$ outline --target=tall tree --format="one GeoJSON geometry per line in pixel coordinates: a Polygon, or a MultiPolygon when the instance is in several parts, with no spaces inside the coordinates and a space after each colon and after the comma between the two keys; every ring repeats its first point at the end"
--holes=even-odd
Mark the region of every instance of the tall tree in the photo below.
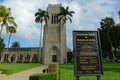
{"type": "Polygon", "coordinates": [[[114,49],[114,52],[117,52],[118,47],[119,49],[120,43],[120,25],[117,24],[115,27],[113,27],[110,33],[110,36],[113,38],[111,38],[114,49]]]}
{"type": "Polygon", "coordinates": [[[38,10],[35,14],[35,22],[37,23],[41,23],[41,26],[40,31],[41,29],[40,34],[40,39],[39,52],[39,60],[40,62],[42,58],[42,54],[41,56],[42,53],[42,49],[41,51],[42,45],[42,36],[43,30],[42,32],[43,29],[42,24],[44,21],[47,26],[47,19],[49,19],[48,12],[44,10],[40,9],[38,9],[38,10]]]}
{"type": "Polygon", "coordinates": [[[115,57],[113,49],[113,45],[111,40],[110,33],[112,28],[115,27],[115,23],[113,19],[114,18],[107,17],[104,19],[102,19],[101,23],[100,21],[101,29],[102,29],[106,31],[109,42],[110,46],[110,48],[112,55],[113,58],[112,61],[115,62],[115,57]]]}
{"type": "Polygon", "coordinates": [[[65,8],[61,6],[60,8],[60,12],[57,16],[59,17],[59,21],[63,21],[63,24],[66,24],[66,22],[68,19],[71,23],[72,21],[71,17],[74,15],[72,14],[76,12],[72,11],[69,11],[69,6],[65,8]]]}
{"type": "Polygon", "coordinates": [[[13,42],[11,47],[14,48],[20,48],[20,43],[18,42],[13,42]]]}
{"type": "Polygon", "coordinates": [[[108,38],[107,33],[107,31],[102,29],[99,29],[100,35],[101,45],[102,51],[102,55],[105,59],[106,56],[110,56],[110,54],[109,54],[111,50],[111,49],[108,38]]]}
{"type": "Polygon", "coordinates": [[[0,22],[1,24],[0,35],[1,38],[1,35],[3,27],[4,25],[6,28],[6,32],[10,32],[8,31],[9,29],[9,24],[14,26],[17,27],[17,25],[15,21],[13,20],[15,20],[14,17],[11,16],[11,9],[9,8],[8,10],[5,6],[1,5],[0,6],[0,22]]]}
{"type": "MultiPolygon", "coordinates": [[[[61,6],[60,9],[60,13],[57,15],[59,23],[60,22],[62,22],[63,26],[64,24],[66,28],[66,22],[68,19],[71,23],[72,21],[71,17],[74,15],[72,14],[76,12],[72,11],[69,11],[69,6],[68,6],[65,8],[61,6]]],[[[67,62],[67,53],[66,55],[66,64],[67,62]]]]}
{"type": "Polygon", "coordinates": [[[9,45],[11,38],[12,33],[16,33],[16,28],[12,26],[10,26],[9,29],[9,33],[10,33],[8,41],[8,47],[9,49],[9,45]]]}
{"type": "Polygon", "coordinates": [[[4,41],[0,36],[0,54],[1,52],[5,46],[4,41]]]}

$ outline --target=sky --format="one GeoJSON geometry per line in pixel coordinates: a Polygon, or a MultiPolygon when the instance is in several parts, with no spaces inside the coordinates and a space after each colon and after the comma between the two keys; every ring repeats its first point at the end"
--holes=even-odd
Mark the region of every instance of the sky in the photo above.
{"type": "MultiPolygon", "coordinates": [[[[0,5],[5,5],[7,8],[11,8],[11,15],[14,16],[16,23],[18,24],[17,31],[15,34],[12,34],[11,42],[10,45],[14,42],[16,41],[19,42],[21,47],[37,47],[39,46],[40,32],[40,24],[35,23],[35,17],[34,15],[36,11],[37,13],[38,8],[40,8],[46,10],[47,6],[50,4],[58,4],[62,3],[62,6],[66,7],[69,6],[70,10],[74,11],[75,13],[72,18],[72,22],[71,24],[68,20],[66,27],[67,42],[67,46],[72,50],[73,48],[72,31],[75,30],[94,30],[96,31],[100,26],[100,21],[106,17],[112,17],[115,21],[117,25],[120,21],[119,17],[117,13],[120,8],[120,0],[0,0],[0,5]]],[[[7,45],[9,34],[6,33],[5,29],[4,27],[2,34],[2,38],[4,38],[4,41],[6,45],[7,47],[7,45]]]]}

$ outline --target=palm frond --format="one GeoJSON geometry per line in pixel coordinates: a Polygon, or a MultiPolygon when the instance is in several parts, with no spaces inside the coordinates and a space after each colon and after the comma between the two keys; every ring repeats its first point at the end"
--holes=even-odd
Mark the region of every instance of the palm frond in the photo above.
{"type": "Polygon", "coordinates": [[[9,32],[12,33],[16,33],[16,28],[13,26],[9,26],[9,32]]]}
{"type": "Polygon", "coordinates": [[[2,17],[0,17],[0,22],[4,20],[4,18],[2,17]]]}
{"type": "Polygon", "coordinates": [[[36,17],[35,20],[36,23],[39,23],[40,21],[40,17],[36,17]]]}
{"type": "Polygon", "coordinates": [[[67,12],[69,8],[69,7],[68,5],[66,8],[67,12]]]}
{"type": "Polygon", "coordinates": [[[69,17],[67,17],[66,20],[69,20],[72,24],[72,19],[69,17]]]}
{"type": "Polygon", "coordinates": [[[76,12],[72,11],[69,11],[69,6],[65,7],[67,8],[61,7],[60,8],[60,13],[56,16],[60,17],[59,20],[59,21],[63,19],[62,18],[64,18],[63,21],[63,23],[65,23],[67,19],[68,21],[68,18],[71,23],[72,21],[72,19],[70,17],[74,16],[72,14],[76,12]],[[65,17],[63,17],[63,16],[64,16],[65,17]]]}
{"type": "Polygon", "coordinates": [[[15,23],[13,20],[12,24],[16,27],[17,27],[16,21],[15,23]]]}
{"type": "Polygon", "coordinates": [[[39,16],[40,14],[40,12],[36,12],[35,15],[35,16],[39,16]]]}
{"type": "Polygon", "coordinates": [[[38,12],[35,13],[35,18],[36,16],[35,21],[37,23],[41,22],[41,24],[44,20],[46,22],[48,18],[49,20],[49,17],[48,12],[44,11],[46,10],[38,9],[38,12]]]}
{"type": "Polygon", "coordinates": [[[64,17],[60,17],[58,20],[59,23],[63,18],[64,17]]]}
{"type": "Polygon", "coordinates": [[[6,32],[9,33],[9,26],[6,26],[6,32]]]}

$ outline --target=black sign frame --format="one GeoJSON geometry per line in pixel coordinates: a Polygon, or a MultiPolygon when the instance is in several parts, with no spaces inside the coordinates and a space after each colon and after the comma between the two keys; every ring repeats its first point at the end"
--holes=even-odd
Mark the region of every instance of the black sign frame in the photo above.
{"type": "MultiPolygon", "coordinates": [[[[102,68],[102,55],[101,55],[101,44],[100,43],[99,31],[73,31],[74,74],[75,76],[100,76],[103,75],[103,68],[102,68]],[[83,65],[82,62],[79,62],[81,60],[82,61],[83,60],[83,62],[89,62],[85,64],[89,65],[90,62],[89,60],[91,59],[91,56],[90,59],[87,59],[88,56],[85,57],[81,57],[81,53],[80,52],[81,51],[81,45],[83,46],[84,45],[84,43],[83,44],[80,43],[81,41],[84,40],[85,36],[84,35],[83,36],[78,37],[78,34],[86,34],[87,35],[88,34],[88,35],[91,34],[91,35],[94,33],[95,34],[95,36],[93,35],[93,38],[92,37],[90,37],[91,39],[86,39],[86,42],[88,40],[88,44],[90,41],[94,41],[94,38],[97,41],[95,46],[97,45],[97,47],[95,47],[93,49],[91,49],[92,50],[95,48],[97,51],[96,51],[96,55],[97,57],[92,57],[93,58],[92,60],[96,58],[96,61],[97,63],[96,64],[93,64],[95,68],[96,67],[96,71],[98,69],[98,72],[95,72],[94,70],[92,70],[92,68],[91,69],[92,71],[88,70],[89,72],[87,73],[87,72],[85,72],[85,70],[81,70],[82,71],[78,70],[81,67],[81,65],[83,65]],[[81,38],[83,37],[83,39],[80,39],[81,38]],[[79,44],[81,44],[79,45],[79,44]],[[96,66],[98,66],[96,67],[96,66]],[[97,68],[97,67],[99,67],[97,68]],[[79,39],[78,38],[79,38],[79,39]],[[77,39],[78,39],[78,40],[77,39]],[[83,59],[82,59],[83,58],[83,59]],[[78,60],[79,60],[79,61],[78,60]],[[99,69],[98,69],[99,68],[99,69]]],[[[86,67],[86,69],[89,69],[90,67],[86,67]]],[[[84,55],[84,49],[82,55],[84,55]]],[[[94,60],[93,62],[95,62],[94,60]]],[[[89,51],[90,49],[88,50],[89,51]]],[[[84,41],[83,41],[84,42],[84,41]]],[[[93,53],[92,53],[93,54],[93,53]]],[[[92,65],[92,64],[91,64],[92,65]]],[[[83,67],[84,67],[84,66],[83,67]]],[[[84,69],[84,68],[83,68],[84,69]]]]}

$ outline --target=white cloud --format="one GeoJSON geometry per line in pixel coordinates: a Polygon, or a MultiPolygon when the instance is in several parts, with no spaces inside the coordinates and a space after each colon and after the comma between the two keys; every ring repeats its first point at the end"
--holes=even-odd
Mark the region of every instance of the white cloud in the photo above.
{"type": "MultiPolygon", "coordinates": [[[[100,26],[99,23],[101,20],[103,18],[107,16],[110,17],[114,17],[117,22],[119,22],[119,19],[116,17],[118,17],[116,13],[117,13],[118,7],[117,9],[119,2],[120,4],[119,0],[5,0],[2,4],[6,5],[9,9],[9,6],[12,10],[12,16],[14,16],[18,25],[18,30],[15,36],[20,38],[20,39],[32,41],[39,41],[39,30],[40,24],[36,24],[34,21],[35,18],[34,15],[38,8],[46,9],[49,3],[50,4],[57,4],[62,3],[62,4],[64,7],[69,6],[71,11],[72,10],[76,12],[75,13],[72,20],[73,20],[73,23],[71,24],[68,23],[67,30],[67,33],[72,34],[72,30],[74,29],[81,30],[95,30],[100,26]],[[72,28],[68,28],[68,27],[72,26],[70,27],[72,28]]],[[[72,39],[72,35],[67,35],[67,39],[70,40],[66,42],[72,42],[71,39],[72,39]]],[[[4,32],[3,34],[5,34],[5,29],[4,32]]]]}
{"type": "Polygon", "coordinates": [[[34,14],[36,9],[39,1],[37,0],[38,1],[30,0],[16,0],[10,1],[12,0],[6,0],[4,3],[6,6],[11,8],[11,12],[13,17],[14,15],[17,25],[18,23],[18,27],[16,35],[17,36],[21,37],[23,39],[29,39],[27,40],[33,39],[31,40],[35,39],[38,40],[38,37],[35,38],[32,34],[33,33],[38,36],[39,35],[39,31],[35,26],[34,17],[35,19],[34,14]]]}
{"type": "Polygon", "coordinates": [[[72,6],[70,6],[71,10],[75,12],[75,14],[73,14],[73,24],[77,26],[79,25],[80,18],[83,12],[80,5],[76,2],[72,2],[70,5],[72,6]]]}
{"type": "Polygon", "coordinates": [[[102,18],[107,17],[105,16],[112,17],[116,12],[115,11],[115,7],[117,3],[117,0],[116,2],[111,0],[104,0],[106,1],[100,0],[102,1],[96,0],[85,0],[83,1],[83,0],[78,2],[80,2],[79,6],[80,4],[81,6],[82,11],[83,9],[82,13],[83,12],[79,18],[80,19],[79,22],[79,26],[81,27],[76,27],[76,29],[91,30],[96,30],[100,25],[99,24],[102,18]]]}

